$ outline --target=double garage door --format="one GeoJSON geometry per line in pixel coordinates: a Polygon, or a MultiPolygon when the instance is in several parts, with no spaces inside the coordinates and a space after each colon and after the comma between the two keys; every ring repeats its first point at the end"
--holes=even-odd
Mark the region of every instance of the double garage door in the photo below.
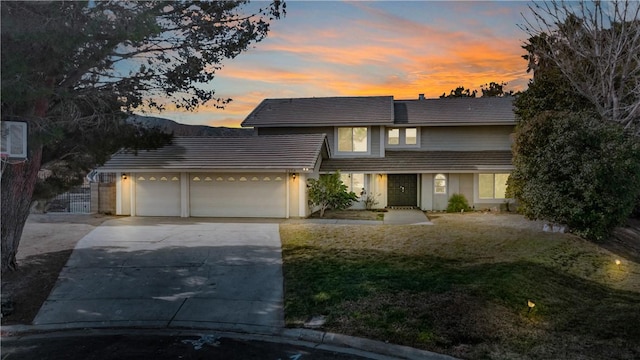
{"type": "MultiPolygon", "coordinates": [[[[188,173],[189,209],[190,216],[199,217],[263,217],[282,218],[286,217],[286,174],[282,173],[253,174],[239,173],[213,174],[209,173],[188,173]]],[[[143,216],[181,216],[181,182],[179,173],[158,173],[156,174],[139,174],[136,178],[136,215],[143,216]]]]}

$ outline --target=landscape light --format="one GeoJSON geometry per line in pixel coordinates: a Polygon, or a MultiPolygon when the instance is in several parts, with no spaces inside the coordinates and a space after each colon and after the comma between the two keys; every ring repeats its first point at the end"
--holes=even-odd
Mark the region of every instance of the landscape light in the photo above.
{"type": "Polygon", "coordinates": [[[616,259],[615,262],[616,265],[620,265],[621,263],[622,262],[618,259],[616,259]]]}
{"type": "Polygon", "coordinates": [[[532,311],[531,310],[535,307],[535,303],[530,300],[529,301],[528,299],[527,304],[529,308],[528,313],[532,311]]]}

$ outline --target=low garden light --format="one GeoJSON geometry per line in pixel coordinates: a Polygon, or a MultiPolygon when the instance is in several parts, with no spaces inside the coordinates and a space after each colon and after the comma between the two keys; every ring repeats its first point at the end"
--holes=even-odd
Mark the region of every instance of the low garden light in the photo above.
{"type": "Polygon", "coordinates": [[[618,259],[616,259],[615,262],[615,264],[619,266],[621,263],[622,262],[618,259]]]}
{"type": "Polygon", "coordinates": [[[528,312],[529,314],[534,307],[535,307],[535,303],[530,300],[527,301],[528,308],[529,308],[528,312]]]}

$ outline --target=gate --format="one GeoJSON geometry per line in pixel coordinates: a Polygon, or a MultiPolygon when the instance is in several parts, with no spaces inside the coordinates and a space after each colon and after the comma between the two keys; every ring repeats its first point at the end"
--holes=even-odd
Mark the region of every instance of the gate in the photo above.
{"type": "Polygon", "coordinates": [[[49,201],[46,210],[48,212],[82,213],[91,213],[91,193],[89,184],[74,188],[69,191],[59,195],[49,201]]]}

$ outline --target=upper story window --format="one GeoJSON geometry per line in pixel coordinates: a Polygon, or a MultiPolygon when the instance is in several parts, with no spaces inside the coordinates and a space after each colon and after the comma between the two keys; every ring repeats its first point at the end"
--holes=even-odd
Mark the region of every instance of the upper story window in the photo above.
{"type": "Polygon", "coordinates": [[[399,129],[388,129],[388,144],[391,145],[398,145],[400,142],[400,133],[399,129]]]}
{"type": "Polygon", "coordinates": [[[417,143],[417,128],[406,128],[405,131],[405,144],[410,145],[416,145],[417,143]]]}
{"type": "Polygon", "coordinates": [[[413,146],[418,145],[418,133],[417,128],[388,128],[387,131],[387,145],[394,146],[413,146]]]}
{"type": "Polygon", "coordinates": [[[369,151],[368,148],[368,128],[364,127],[339,127],[338,130],[338,152],[361,152],[365,153],[369,151]]]}
{"type": "Polygon", "coordinates": [[[479,199],[505,199],[506,195],[507,181],[509,177],[509,174],[479,174],[479,199]]]}

